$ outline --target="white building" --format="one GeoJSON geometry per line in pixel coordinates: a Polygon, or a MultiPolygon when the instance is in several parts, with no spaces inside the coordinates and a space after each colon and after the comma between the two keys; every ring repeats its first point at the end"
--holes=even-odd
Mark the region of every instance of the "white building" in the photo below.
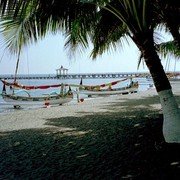
{"type": "Polygon", "coordinates": [[[61,64],[61,67],[58,69],[56,69],[56,74],[57,76],[66,75],[68,74],[68,69],[63,67],[61,64]]]}

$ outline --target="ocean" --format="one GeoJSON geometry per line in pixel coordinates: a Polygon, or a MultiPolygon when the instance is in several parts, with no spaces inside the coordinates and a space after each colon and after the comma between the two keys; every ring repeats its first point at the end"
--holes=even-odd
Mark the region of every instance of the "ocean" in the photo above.
{"type": "MultiPolygon", "coordinates": [[[[69,84],[78,84],[80,83],[80,79],[39,79],[33,80],[35,79],[30,80],[24,79],[26,80],[18,80],[19,83],[23,85],[45,85],[62,84],[60,83],[69,84]]],[[[98,85],[106,83],[111,83],[109,82],[120,80],[119,78],[92,78],[90,79],[83,79],[83,85],[98,85]]],[[[148,89],[152,83],[152,81],[147,81],[146,78],[134,78],[133,81],[137,81],[139,82],[139,86],[138,91],[144,91],[148,89]]],[[[16,110],[11,105],[7,105],[2,98],[2,96],[0,96],[0,114],[4,113],[8,113],[16,110]]],[[[59,92],[60,90],[60,88],[48,88],[50,89],[40,90],[31,90],[29,91],[31,95],[36,95],[47,94],[53,92],[59,92]]],[[[113,86],[112,88],[122,87],[128,85],[130,82],[129,78],[128,80],[121,82],[113,86]]],[[[3,85],[1,81],[0,84],[0,92],[2,92],[3,85]]],[[[77,96],[74,92],[74,96],[73,101],[77,101],[77,96]]],[[[83,95],[82,94],[80,98],[84,98],[84,99],[88,98],[87,96],[83,95]]],[[[77,88],[72,88],[73,91],[77,90],[75,89],[77,88]]],[[[33,107],[28,107],[24,110],[31,108],[33,107]]],[[[13,80],[8,80],[8,82],[11,82],[13,80]]],[[[9,90],[9,88],[7,88],[7,93],[9,90]]]]}

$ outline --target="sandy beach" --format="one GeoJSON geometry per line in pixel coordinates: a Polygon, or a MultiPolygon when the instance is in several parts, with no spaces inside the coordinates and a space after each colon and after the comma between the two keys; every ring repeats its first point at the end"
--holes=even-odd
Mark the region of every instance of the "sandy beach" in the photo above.
{"type": "MultiPolygon", "coordinates": [[[[180,158],[178,153],[180,149],[179,144],[171,144],[164,150],[157,150],[156,143],[163,120],[160,103],[155,89],[148,89],[150,90],[127,95],[118,95],[98,98],[88,99],[81,103],[70,103],[62,106],[25,110],[19,110],[6,114],[0,115],[0,179],[17,179],[32,178],[36,179],[40,178],[51,179],[55,178],[64,179],[142,179],[146,177],[146,179],[160,179],[177,178],[180,166],[180,158]]],[[[180,81],[170,83],[171,84],[178,103],[180,106],[180,81]]]]}
{"type": "MultiPolygon", "coordinates": [[[[119,95],[104,97],[93,98],[87,99],[81,103],[77,103],[77,102],[66,104],[62,106],[51,107],[26,110],[17,110],[14,112],[9,113],[4,115],[0,115],[0,132],[6,131],[10,131],[23,129],[36,128],[41,128],[50,127],[46,125],[46,119],[66,117],[77,116],[77,117],[85,115],[92,115],[95,113],[111,112],[116,111],[121,112],[128,112],[129,108],[126,106],[124,106],[124,102],[132,103],[132,107],[134,101],[137,100],[139,105],[135,108],[141,108],[149,106],[153,110],[160,111],[161,107],[157,97],[155,102],[153,103],[149,101],[144,102],[144,99],[157,96],[157,91],[153,88],[149,89],[149,90],[132,94],[126,95],[119,95]],[[117,107],[114,104],[117,103],[121,105],[117,107]]],[[[173,93],[176,95],[180,95],[180,82],[172,83],[173,93]]]]}
{"type": "MultiPolygon", "coordinates": [[[[14,112],[13,112],[3,115],[0,116],[0,131],[10,131],[31,128],[44,128],[49,126],[45,125],[47,119],[56,118],[76,116],[77,117],[85,115],[92,115],[95,113],[101,112],[102,113],[114,111],[117,107],[112,104],[117,103],[122,103],[122,106],[118,107],[118,111],[126,111],[126,107],[124,107],[123,102],[132,99],[140,99],[144,97],[152,96],[157,95],[157,94],[154,89],[152,89],[145,92],[138,93],[134,94],[114,96],[104,97],[93,98],[87,99],[83,102],[79,103],[75,102],[74,103],[70,103],[60,106],[41,108],[26,110],[20,110],[18,109],[14,112]]],[[[159,108],[159,104],[155,104],[151,106],[155,108],[157,109],[159,108]]],[[[143,103],[142,106],[143,108],[143,103]]]]}

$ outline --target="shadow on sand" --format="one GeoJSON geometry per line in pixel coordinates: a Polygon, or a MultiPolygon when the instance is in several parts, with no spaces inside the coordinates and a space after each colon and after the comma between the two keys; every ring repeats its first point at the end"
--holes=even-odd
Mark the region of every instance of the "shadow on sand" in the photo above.
{"type": "Polygon", "coordinates": [[[157,111],[151,109],[151,106],[138,107],[138,105],[142,105],[144,101],[149,101],[151,105],[158,102],[157,96],[150,99],[132,100],[130,104],[126,99],[123,105],[120,103],[107,108],[115,111],[104,113],[95,113],[92,115],[81,115],[81,117],[69,117],[53,119],[48,119],[46,123],[51,127],[43,129],[34,129],[0,133],[0,179],[151,179],[155,180],[174,179],[179,179],[180,159],[180,144],[167,144],[162,148],[157,148],[157,142],[162,140],[161,128],[163,119],[161,114],[157,111]],[[118,113],[118,107],[122,109],[118,113]]]}

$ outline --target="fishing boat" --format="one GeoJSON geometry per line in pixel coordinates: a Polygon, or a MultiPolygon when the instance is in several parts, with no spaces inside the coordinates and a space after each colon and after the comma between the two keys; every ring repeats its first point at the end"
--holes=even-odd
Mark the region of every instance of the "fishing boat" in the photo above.
{"type": "Polygon", "coordinates": [[[63,85],[61,85],[61,89],[60,93],[56,93],[44,94],[41,96],[31,96],[29,92],[25,90],[21,90],[22,93],[23,91],[23,95],[19,95],[18,92],[20,91],[14,92],[11,94],[7,94],[6,91],[6,85],[4,82],[3,89],[2,94],[1,94],[3,99],[7,104],[11,105],[15,108],[19,108],[23,106],[34,106],[32,105],[39,106],[45,106],[45,107],[53,105],[61,105],[70,102],[73,98],[73,94],[70,87],[69,86],[69,90],[66,92],[64,92],[63,87],[63,85]]]}
{"type": "MultiPolygon", "coordinates": [[[[103,85],[102,87],[102,85],[98,86],[83,86],[85,87],[84,89],[80,89],[79,93],[82,94],[88,95],[89,97],[94,96],[105,96],[110,95],[125,94],[134,93],[138,91],[139,84],[137,83],[139,82],[135,82],[131,81],[130,85],[128,85],[124,87],[116,88],[112,88],[112,85],[114,85],[118,83],[120,81],[117,81],[115,82],[103,85]],[[104,89],[100,88],[103,87],[107,86],[108,84],[108,88],[104,89]]],[[[124,80],[120,80],[122,81],[126,80],[125,78],[124,80]]]]}

